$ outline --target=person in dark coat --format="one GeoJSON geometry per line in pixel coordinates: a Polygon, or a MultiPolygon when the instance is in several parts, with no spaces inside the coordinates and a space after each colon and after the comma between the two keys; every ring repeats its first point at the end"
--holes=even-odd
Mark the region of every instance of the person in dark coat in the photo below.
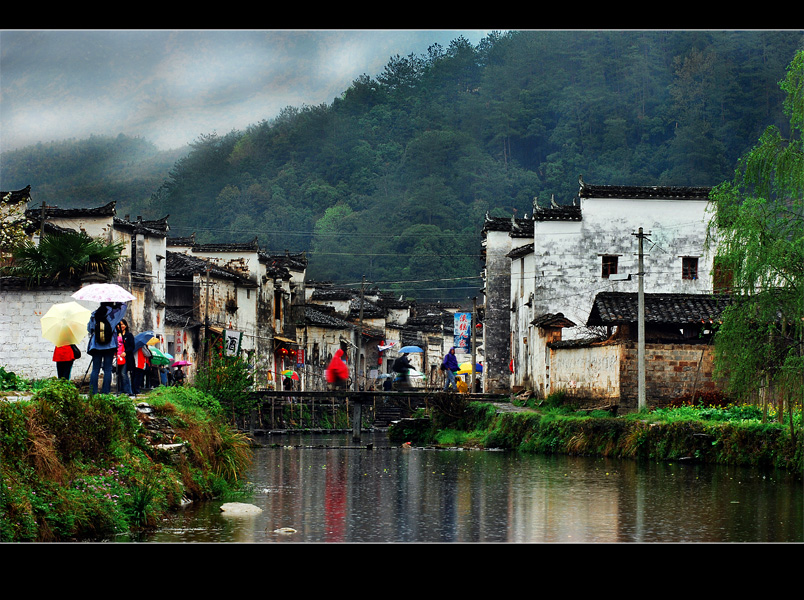
{"type": "Polygon", "coordinates": [[[412,367],[407,355],[408,354],[403,354],[396,359],[392,365],[392,370],[400,375],[396,378],[397,388],[410,388],[409,371],[412,367]]]}
{"type": "Polygon", "coordinates": [[[122,318],[117,328],[119,338],[118,343],[118,393],[124,393],[131,396],[134,392],[132,387],[131,378],[135,364],[135,342],[133,334],[129,331],[127,321],[122,318]]]}
{"type": "Polygon", "coordinates": [[[446,378],[444,390],[450,389],[451,388],[457,391],[457,385],[455,373],[460,369],[455,354],[455,348],[451,347],[449,351],[445,356],[442,362],[442,369],[446,378]]]}
{"type": "Polygon", "coordinates": [[[90,395],[98,394],[99,375],[102,368],[104,374],[101,393],[109,394],[111,390],[111,384],[113,364],[117,348],[117,338],[115,334],[117,325],[126,313],[127,307],[125,303],[102,302],[97,310],[91,314],[87,327],[89,338],[87,353],[92,357],[92,372],[90,378],[90,395]],[[101,340],[98,334],[100,329],[99,323],[108,323],[110,331],[106,341],[101,340]]]}

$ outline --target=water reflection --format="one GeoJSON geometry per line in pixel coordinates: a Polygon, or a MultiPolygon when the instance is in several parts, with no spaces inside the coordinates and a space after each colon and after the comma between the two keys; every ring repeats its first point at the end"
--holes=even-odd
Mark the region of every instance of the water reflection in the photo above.
{"type": "Polygon", "coordinates": [[[166,522],[164,528],[142,540],[152,542],[523,542],[597,543],[601,542],[803,542],[802,482],[752,469],[682,463],[650,463],[574,457],[526,455],[501,452],[392,448],[382,433],[361,442],[374,444],[373,450],[355,448],[348,436],[304,436],[273,438],[282,447],[267,447],[256,451],[250,478],[256,491],[247,501],[263,509],[260,514],[246,517],[224,515],[219,509],[221,502],[211,502],[185,510],[166,522]]]}

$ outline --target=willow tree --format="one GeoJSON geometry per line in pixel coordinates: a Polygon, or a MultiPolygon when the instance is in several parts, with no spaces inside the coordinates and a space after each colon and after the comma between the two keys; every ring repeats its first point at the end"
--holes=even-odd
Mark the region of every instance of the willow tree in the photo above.
{"type": "Polygon", "coordinates": [[[712,190],[714,213],[709,223],[709,242],[715,249],[715,263],[721,274],[727,274],[731,287],[733,302],[724,313],[715,340],[716,370],[728,379],[730,393],[739,398],[759,397],[776,400],[781,420],[785,399],[790,413],[794,405],[801,403],[804,392],[804,217],[804,154],[802,147],[802,127],[804,123],[804,52],[799,51],[789,66],[787,76],[779,85],[786,94],[784,109],[791,122],[786,135],[777,127],[768,127],[755,146],[740,159],[733,181],[725,182],[712,190]]]}

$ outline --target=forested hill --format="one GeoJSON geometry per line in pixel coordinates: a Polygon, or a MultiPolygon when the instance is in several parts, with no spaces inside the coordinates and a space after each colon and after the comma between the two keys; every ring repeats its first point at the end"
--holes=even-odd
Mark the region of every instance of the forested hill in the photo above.
{"type": "MultiPolygon", "coordinates": [[[[382,73],[360,77],[330,105],[288,107],[277,117],[228,134],[201,136],[152,189],[143,189],[143,179],[107,178],[101,170],[93,182],[100,190],[79,205],[97,205],[113,191],[120,205],[151,219],[169,214],[173,235],[195,234],[199,241],[257,241],[269,252],[308,251],[310,278],[349,282],[367,281],[421,299],[462,299],[477,294],[480,259],[479,232],[485,215],[529,215],[534,197],[545,207],[552,197],[567,205],[577,193],[579,174],[589,183],[604,185],[715,185],[731,177],[740,156],[755,143],[767,125],[785,127],[779,83],[802,40],[801,32],[532,31],[490,35],[475,47],[460,37],[445,48],[434,44],[425,55],[392,56],[382,73]]],[[[36,199],[67,207],[62,198],[75,199],[71,179],[42,178],[14,158],[20,151],[3,156],[3,186],[32,184],[36,199]]],[[[55,164],[44,166],[51,174],[63,173],[55,164]]]]}

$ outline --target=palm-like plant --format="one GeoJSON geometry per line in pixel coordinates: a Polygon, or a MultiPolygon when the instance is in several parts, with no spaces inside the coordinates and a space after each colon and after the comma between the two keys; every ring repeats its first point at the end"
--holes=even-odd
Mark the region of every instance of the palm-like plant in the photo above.
{"type": "Polygon", "coordinates": [[[45,235],[37,245],[28,241],[19,246],[12,251],[12,264],[5,270],[9,274],[23,277],[32,283],[77,281],[82,276],[88,273],[100,273],[112,278],[120,267],[123,243],[109,243],[91,237],[84,232],[67,232],[45,235]]]}

